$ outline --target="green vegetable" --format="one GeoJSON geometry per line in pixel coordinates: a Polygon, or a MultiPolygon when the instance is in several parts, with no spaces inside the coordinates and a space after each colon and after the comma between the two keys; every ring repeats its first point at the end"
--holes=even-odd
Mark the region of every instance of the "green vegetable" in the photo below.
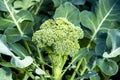
{"type": "Polygon", "coordinates": [[[56,18],[55,20],[51,19],[50,19],[46,21],[40,26],[40,30],[36,31],[33,35],[32,40],[40,49],[41,51],[44,50],[47,52],[52,64],[53,70],[52,68],[53,72],[53,75],[55,80],[61,80],[61,78],[62,70],[66,61],[68,56],[72,56],[71,57],[75,55],[79,50],[80,49],[80,45],[78,44],[78,40],[83,38],[83,34],[84,36],[82,29],[80,27],[76,26],[70,22],[65,18],[56,18]]]}

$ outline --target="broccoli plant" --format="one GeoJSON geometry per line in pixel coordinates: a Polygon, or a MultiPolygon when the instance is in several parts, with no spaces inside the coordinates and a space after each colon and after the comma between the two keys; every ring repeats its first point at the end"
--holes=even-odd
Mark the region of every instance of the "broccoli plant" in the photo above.
{"type": "Polygon", "coordinates": [[[52,66],[52,73],[54,77],[54,80],[61,80],[62,76],[62,71],[68,57],[68,56],[72,57],[73,56],[79,51],[80,47],[79,43],[78,42],[79,39],[82,39],[84,34],[83,33],[82,29],[80,27],[76,26],[70,22],[65,18],[58,18],[54,19],[50,19],[46,21],[40,26],[40,30],[36,31],[33,35],[32,40],[37,46],[41,51],[44,50],[48,53],[48,56],[51,62],[52,66]]]}

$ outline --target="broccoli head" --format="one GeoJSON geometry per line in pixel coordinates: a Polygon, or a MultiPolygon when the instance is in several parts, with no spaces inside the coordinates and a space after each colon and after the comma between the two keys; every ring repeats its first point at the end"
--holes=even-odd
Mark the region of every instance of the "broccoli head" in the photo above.
{"type": "Polygon", "coordinates": [[[68,19],[62,18],[58,18],[54,20],[52,19],[50,19],[46,21],[40,26],[40,30],[36,31],[33,36],[32,40],[40,49],[45,48],[45,49],[49,54],[53,53],[52,54],[69,55],[72,56],[74,54],[78,51],[80,47],[78,43],[78,39],[82,39],[83,37],[83,32],[81,28],[77,26],[76,26],[67,20],[68,19]]]}
{"type": "Polygon", "coordinates": [[[53,70],[52,68],[54,79],[55,80],[61,80],[61,77],[62,69],[67,59],[68,54],[69,56],[73,56],[79,51],[80,47],[79,42],[78,44],[78,40],[83,38],[83,32],[81,28],[77,26],[76,26],[70,22],[65,18],[57,18],[55,19],[50,19],[46,21],[40,26],[40,30],[36,31],[33,35],[32,40],[37,46],[41,50],[45,50],[48,54],[50,60],[52,64],[53,70]]]}

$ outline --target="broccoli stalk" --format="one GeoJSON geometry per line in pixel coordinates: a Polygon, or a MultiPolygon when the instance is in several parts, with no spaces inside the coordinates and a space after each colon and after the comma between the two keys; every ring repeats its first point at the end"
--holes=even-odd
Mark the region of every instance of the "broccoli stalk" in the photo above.
{"type": "Polygon", "coordinates": [[[40,49],[41,50],[45,50],[47,52],[52,65],[52,71],[54,78],[54,80],[61,80],[62,78],[62,71],[65,64],[68,56],[72,56],[71,57],[75,55],[79,50],[80,48],[80,44],[79,46],[78,40],[83,38],[83,32],[81,28],[77,26],[76,26],[67,20],[68,19],[62,18],[56,18],[55,20],[51,19],[50,19],[46,21],[40,26],[40,30],[36,31],[33,35],[32,40],[40,49]]]}
{"type": "Polygon", "coordinates": [[[52,67],[53,67],[52,71],[54,78],[54,80],[61,80],[62,76],[61,73],[62,75],[62,70],[65,63],[67,59],[67,56],[55,55],[49,55],[50,59],[52,62],[52,67]]]}

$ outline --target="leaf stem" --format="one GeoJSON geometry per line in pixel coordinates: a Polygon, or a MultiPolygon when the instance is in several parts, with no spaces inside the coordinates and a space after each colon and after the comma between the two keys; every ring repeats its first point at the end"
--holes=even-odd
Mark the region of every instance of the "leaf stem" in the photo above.
{"type": "Polygon", "coordinates": [[[84,60],[83,58],[84,62],[85,65],[82,70],[80,75],[82,76],[82,74],[83,76],[87,68],[86,64],[87,64],[85,57],[84,60]]]}
{"type": "Polygon", "coordinates": [[[40,0],[39,4],[34,14],[37,15],[41,6],[43,2],[43,0],[40,0]]]}
{"type": "MultiPolygon", "coordinates": [[[[78,55],[77,57],[73,59],[67,67],[63,70],[62,75],[62,77],[65,73],[70,67],[79,57],[78,55]]],[[[81,59],[82,59],[82,58],[81,57],[81,59]]]]}
{"type": "Polygon", "coordinates": [[[78,63],[76,69],[74,71],[70,80],[74,80],[74,78],[76,74],[76,73],[78,70],[83,60],[83,57],[78,63]]]}
{"type": "Polygon", "coordinates": [[[42,56],[38,46],[37,47],[37,52],[40,59],[40,61],[44,62],[43,61],[42,56]]]}
{"type": "MultiPolygon", "coordinates": [[[[39,66],[35,63],[33,61],[33,65],[37,68],[39,68],[39,66]]],[[[41,80],[45,80],[44,76],[42,75],[39,76],[43,79],[41,80]]],[[[44,65],[42,65],[42,70],[46,71],[45,70],[44,65]]],[[[45,71],[45,73],[46,73],[46,72],[45,71]]]]}
{"type": "Polygon", "coordinates": [[[68,69],[69,69],[72,64],[72,62],[73,64],[76,59],[75,59],[63,70],[62,75],[63,76],[68,69]]]}
{"type": "Polygon", "coordinates": [[[30,75],[26,74],[25,75],[23,79],[24,80],[28,80],[29,76],[30,75]]]}
{"type": "Polygon", "coordinates": [[[31,56],[32,53],[28,45],[27,41],[23,40],[23,42],[29,53],[31,56]]]}
{"type": "Polygon", "coordinates": [[[95,31],[95,32],[92,37],[87,46],[88,50],[90,47],[91,43],[94,39],[98,31],[99,30],[95,31]]]}
{"type": "Polygon", "coordinates": [[[21,36],[25,35],[24,34],[21,29],[20,26],[14,16],[8,5],[6,0],[4,0],[4,3],[11,16],[13,20],[16,25],[19,32],[20,32],[21,36]]]}
{"type": "Polygon", "coordinates": [[[26,70],[26,72],[32,79],[33,80],[34,80],[34,74],[33,76],[32,72],[27,72],[26,70]]]}

